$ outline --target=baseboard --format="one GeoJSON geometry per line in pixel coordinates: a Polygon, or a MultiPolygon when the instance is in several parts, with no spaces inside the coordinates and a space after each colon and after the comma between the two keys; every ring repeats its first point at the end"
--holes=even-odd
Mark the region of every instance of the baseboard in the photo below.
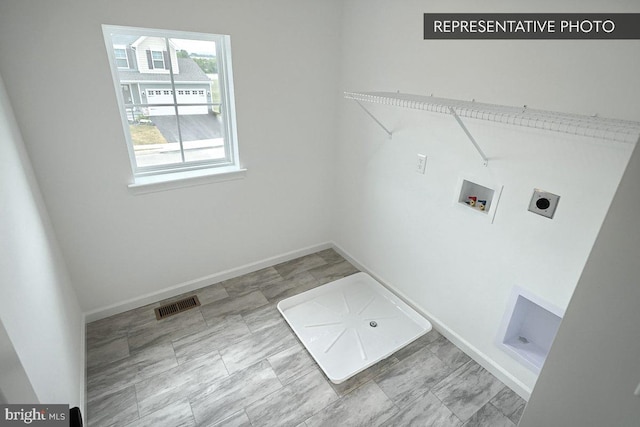
{"type": "Polygon", "coordinates": [[[474,360],[524,399],[528,400],[531,394],[531,389],[503,368],[492,359],[448,327],[441,321],[419,305],[397,288],[377,274],[370,268],[360,262],[337,244],[332,244],[333,249],[360,270],[368,273],[387,288],[410,306],[429,320],[435,329],[474,360]]]}
{"type": "Polygon", "coordinates": [[[80,343],[81,351],[80,370],[81,368],[80,377],[80,393],[78,405],[82,413],[83,419],[86,420],[87,412],[87,408],[86,399],[87,395],[86,364],[86,315],[82,313],[81,322],[81,336],[80,343]]]}
{"type": "Polygon", "coordinates": [[[303,256],[326,249],[333,247],[333,243],[328,242],[307,247],[268,258],[231,269],[201,277],[134,298],[104,307],[93,310],[85,313],[85,322],[90,322],[104,318],[130,310],[165,299],[169,298],[226,280],[246,274],[303,256]]]}

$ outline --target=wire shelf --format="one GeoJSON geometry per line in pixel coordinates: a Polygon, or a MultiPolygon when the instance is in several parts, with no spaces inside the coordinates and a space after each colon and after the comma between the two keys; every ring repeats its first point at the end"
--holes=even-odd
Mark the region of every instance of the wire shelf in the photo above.
{"type": "Polygon", "coordinates": [[[387,105],[404,108],[454,115],[461,117],[477,119],[544,130],[626,143],[636,143],[640,136],[640,122],[605,118],[566,113],[555,112],[524,107],[514,107],[468,101],[417,95],[388,92],[345,92],[344,97],[355,101],[387,105]]]}

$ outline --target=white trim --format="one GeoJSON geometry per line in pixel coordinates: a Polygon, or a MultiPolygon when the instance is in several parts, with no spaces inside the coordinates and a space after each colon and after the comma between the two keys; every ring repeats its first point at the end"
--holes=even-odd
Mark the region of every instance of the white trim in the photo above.
{"type": "Polygon", "coordinates": [[[137,308],[204,287],[253,272],[271,266],[333,247],[332,242],[325,242],[264,259],[235,268],[212,274],[176,285],[168,287],[162,290],[97,309],[84,313],[85,322],[91,322],[137,308]]]}
{"type": "Polygon", "coordinates": [[[86,353],[86,316],[83,312],[81,323],[81,337],[80,341],[81,345],[80,349],[81,351],[80,370],[81,368],[80,377],[80,393],[78,405],[82,413],[83,419],[86,419],[87,409],[87,395],[86,360],[87,362],[86,353]]]}
{"type": "Polygon", "coordinates": [[[156,174],[145,176],[137,176],[134,183],[127,185],[133,194],[144,194],[212,183],[232,180],[243,179],[246,175],[247,169],[233,167],[220,167],[214,168],[208,167],[200,169],[184,171],[177,171],[168,173],[156,174]]]}
{"type": "Polygon", "coordinates": [[[408,304],[415,310],[424,316],[431,322],[435,329],[484,368],[526,400],[528,400],[532,392],[531,388],[520,381],[485,354],[448,327],[441,321],[430,313],[422,308],[410,298],[401,291],[367,267],[358,261],[341,247],[334,243],[332,248],[357,268],[369,274],[408,304]]]}

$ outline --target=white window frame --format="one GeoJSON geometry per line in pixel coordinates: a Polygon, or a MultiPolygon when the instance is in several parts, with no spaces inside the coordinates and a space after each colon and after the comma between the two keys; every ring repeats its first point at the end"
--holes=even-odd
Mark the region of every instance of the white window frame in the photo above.
{"type": "Polygon", "coordinates": [[[156,69],[162,69],[162,70],[166,69],[166,66],[164,58],[165,58],[164,51],[150,50],[151,60],[151,68],[155,70],[156,69]],[[156,53],[160,55],[160,59],[155,59],[154,57],[154,53],[156,53]],[[162,65],[157,67],[156,63],[157,61],[161,61],[162,65]]]}
{"type": "MultiPolygon", "coordinates": [[[[133,182],[128,186],[133,189],[146,186],[173,188],[192,184],[186,182],[192,178],[199,184],[204,178],[211,177],[213,181],[233,179],[244,177],[246,170],[240,167],[236,125],[230,44],[230,36],[224,35],[130,27],[107,25],[102,25],[107,53],[111,67],[116,96],[120,112],[132,169],[133,182]],[[117,34],[122,34],[159,37],[164,37],[168,45],[170,38],[212,41],[216,43],[216,55],[218,59],[218,79],[221,93],[222,123],[226,158],[202,161],[192,161],[172,164],[140,167],[137,164],[133,144],[129,130],[129,125],[118,72],[118,68],[115,61],[115,52],[111,37],[117,34]],[[178,183],[173,186],[172,181],[178,183]]],[[[177,93],[173,77],[171,94],[177,93]]],[[[174,106],[178,112],[177,98],[174,94],[174,106]]],[[[170,64],[170,74],[173,72],[170,64]]],[[[206,105],[212,104],[207,100],[206,105]]],[[[154,189],[147,191],[158,191],[154,189]]]]}
{"type": "Polygon", "coordinates": [[[124,46],[114,45],[114,59],[115,61],[124,59],[125,60],[127,65],[125,66],[118,66],[119,69],[129,69],[130,67],[128,55],[127,51],[126,46],[124,46]],[[118,58],[115,53],[116,49],[124,52],[124,58],[118,58]]]}

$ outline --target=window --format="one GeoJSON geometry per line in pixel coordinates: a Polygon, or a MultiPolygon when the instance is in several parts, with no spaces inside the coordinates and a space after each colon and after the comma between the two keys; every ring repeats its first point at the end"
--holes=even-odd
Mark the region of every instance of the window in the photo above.
{"type": "Polygon", "coordinates": [[[157,69],[162,69],[169,68],[165,65],[165,61],[164,59],[165,55],[163,51],[152,51],[154,50],[150,51],[151,57],[151,64],[150,68],[157,69]]]}
{"type": "Polygon", "coordinates": [[[126,48],[114,48],[115,61],[118,68],[129,68],[129,64],[127,55],[126,48]]]}
{"type": "Polygon", "coordinates": [[[240,171],[237,149],[229,35],[221,35],[110,26],[104,25],[103,29],[119,106],[134,177],[134,184],[163,180],[182,179],[191,172],[198,176],[240,171]],[[123,60],[143,62],[150,60],[154,69],[163,68],[165,72],[144,69],[122,70],[123,60]],[[115,46],[114,40],[127,40],[127,47],[115,46]],[[123,95],[122,84],[130,87],[128,98],[123,95]],[[127,50],[138,57],[126,58],[127,50]],[[196,61],[192,58],[206,57],[207,61],[196,61]],[[211,73],[211,64],[215,64],[215,73],[211,73]]]}

